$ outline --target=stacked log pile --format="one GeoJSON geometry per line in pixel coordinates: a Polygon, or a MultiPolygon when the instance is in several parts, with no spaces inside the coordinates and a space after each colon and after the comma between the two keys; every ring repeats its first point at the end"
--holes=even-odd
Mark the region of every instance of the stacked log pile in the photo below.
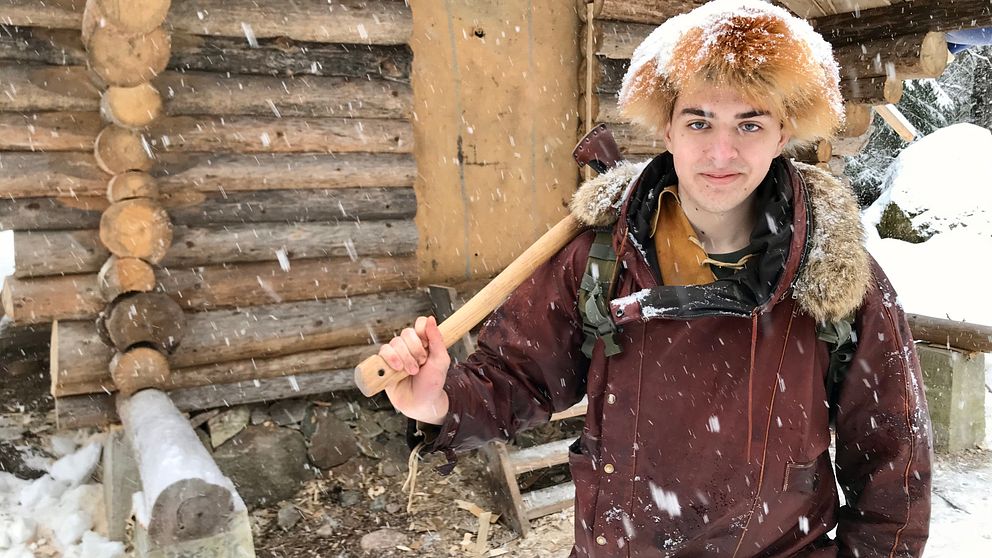
{"type": "Polygon", "coordinates": [[[183,392],[185,410],[348,387],[343,373],[359,361],[369,342],[387,336],[430,308],[426,295],[412,289],[416,281],[416,242],[411,90],[410,9],[402,0],[263,1],[234,6],[215,0],[153,2],[125,24],[89,8],[114,2],[46,3],[12,0],[4,10],[7,33],[0,35],[0,75],[5,76],[0,104],[0,229],[14,229],[15,273],[5,283],[1,300],[12,325],[50,327],[52,388],[62,426],[80,426],[114,419],[109,393],[122,387],[111,372],[112,365],[163,371],[126,389],[150,385],[183,392]]]}

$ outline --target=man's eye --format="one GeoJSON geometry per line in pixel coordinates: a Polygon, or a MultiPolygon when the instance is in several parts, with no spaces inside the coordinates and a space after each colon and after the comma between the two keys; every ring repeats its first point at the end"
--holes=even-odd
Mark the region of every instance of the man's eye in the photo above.
{"type": "Polygon", "coordinates": [[[693,130],[701,130],[706,128],[707,126],[705,122],[699,121],[694,121],[689,123],[688,122],[688,127],[693,130]]]}
{"type": "Polygon", "coordinates": [[[746,132],[756,132],[762,129],[760,125],[755,123],[744,123],[740,125],[741,129],[746,132]]]}

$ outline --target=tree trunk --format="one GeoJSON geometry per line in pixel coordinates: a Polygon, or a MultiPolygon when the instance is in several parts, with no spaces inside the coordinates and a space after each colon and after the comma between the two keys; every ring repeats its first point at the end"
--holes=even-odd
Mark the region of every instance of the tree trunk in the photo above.
{"type": "Polygon", "coordinates": [[[214,74],[206,72],[166,72],[153,82],[165,96],[166,113],[170,115],[243,115],[289,117],[338,117],[410,119],[412,112],[412,92],[408,84],[381,80],[351,80],[343,78],[310,76],[290,78],[263,76],[214,74]]]}
{"type": "MultiPolygon", "coordinates": [[[[184,267],[222,263],[288,260],[290,267],[295,260],[311,258],[408,255],[415,252],[417,241],[417,232],[413,221],[382,220],[363,223],[324,224],[320,223],[278,224],[270,223],[231,225],[220,228],[192,228],[183,226],[175,227],[172,246],[160,264],[165,267],[184,267]]],[[[110,254],[101,242],[96,231],[14,231],[15,277],[24,277],[97,272],[110,254]]]]}
{"type": "Polygon", "coordinates": [[[170,250],[173,238],[173,226],[165,209],[156,201],[146,198],[137,198],[114,203],[102,214],[99,231],[99,239],[108,250],[117,257],[140,258],[152,264],[160,263],[170,250]]]}
{"type": "Polygon", "coordinates": [[[962,322],[908,313],[907,318],[915,340],[927,341],[936,345],[957,349],[976,352],[992,352],[992,327],[985,325],[962,322]]]}
{"type": "Polygon", "coordinates": [[[945,31],[992,26],[992,8],[987,0],[958,0],[948,3],[929,0],[911,0],[886,6],[836,14],[812,19],[811,24],[834,46],[863,44],[897,35],[920,34],[932,31],[945,31]]]}
{"type": "MultiPolygon", "coordinates": [[[[263,190],[374,187],[411,187],[417,170],[413,157],[407,154],[269,154],[259,155],[162,153],[156,159],[159,163],[152,172],[163,192],[187,192],[190,188],[207,193],[263,190]]],[[[92,154],[76,153],[42,153],[10,152],[4,154],[4,163],[0,168],[0,195],[4,198],[106,196],[109,177],[99,169],[92,154]]]]}
{"type": "MultiPolygon", "coordinates": [[[[242,310],[217,310],[192,314],[187,317],[186,335],[183,342],[169,358],[170,367],[174,369],[255,358],[266,358],[319,349],[326,349],[371,342],[390,335],[413,322],[415,317],[429,313],[430,303],[426,295],[420,290],[357,296],[347,299],[297,302],[255,307],[242,310]]],[[[52,336],[52,365],[53,393],[57,395],[73,393],[73,385],[111,384],[108,366],[114,350],[102,342],[92,322],[68,321],[55,323],[52,336]]]]}
{"type": "Polygon", "coordinates": [[[947,66],[948,50],[944,33],[930,31],[930,33],[899,36],[894,38],[835,48],[834,55],[840,67],[841,76],[846,79],[860,79],[872,77],[893,76],[904,80],[939,77],[947,66]]]}
{"type": "Polygon", "coordinates": [[[230,480],[223,475],[184,417],[165,394],[156,390],[147,390],[117,400],[118,412],[136,456],[142,483],[141,498],[136,499],[135,517],[138,522],[145,527],[154,543],[163,546],[210,536],[224,530],[236,512],[244,512],[245,506],[230,480]]]}
{"type": "MultiPolygon", "coordinates": [[[[168,211],[170,220],[176,225],[197,226],[249,223],[334,222],[413,218],[416,212],[416,199],[413,188],[351,188],[308,190],[265,190],[227,193],[165,192],[158,201],[168,211]]],[[[73,230],[98,228],[102,212],[110,205],[105,198],[93,196],[74,198],[26,198],[0,199],[0,230],[73,230]]],[[[156,198],[149,188],[123,188],[129,184],[133,187],[143,174],[139,173],[126,173],[112,178],[111,192],[122,199],[147,198],[156,198]],[[130,175],[133,180],[120,180],[130,175]]]]}
{"type": "Polygon", "coordinates": [[[126,352],[137,346],[150,346],[166,354],[172,354],[182,342],[186,333],[186,317],[181,307],[165,293],[143,292],[127,295],[112,302],[109,312],[103,325],[111,341],[119,352],[126,352]]]}
{"type": "Polygon", "coordinates": [[[333,153],[374,152],[411,153],[413,146],[412,124],[405,120],[387,119],[281,117],[269,116],[177,116],[162,119],[150,126],[147,134],[157,149],[174,152],[248,153],[257,152],[288,153],[300,152],[333,153]]]}
{"type": "Polygon", "coordinates": [[[157,285],[186,310],[192,312],[214,309],[252,306],[295,301],[344,297],[408,288],[416,284],[417,264],[413,256],[393,257],[305,259],[291,262],[290,271],[284,271],[278,263],[253,263],[199,267],[195,269],[178,268],[159,270],[149,279],[146,274],[152,269],[137,267],[141,260],[109,258],[99,275],[85,274],[28,278],[9,277],[4,281],[2,300],[8,321],[19,325],[44,323],[56,320],[74,320],[95,319],[107,302],[126,292],[149,292],[157,285]],[[101,275],[107,284],[101,284],[101,275]]]}
{"type": "Polygon", "coordinates": [[[173,35],[173,55],[169,63],[169,68],[182,71],[201,71],[221,73],[291,76],[308,75],[370,80],[385,79],[409,84],[413,53],[407,45],[358,47],[351,45],[291,41],[285,37],[258,39],[258,47],[246,48],[245,38],[213,37],[178,33],[173,35]]]}

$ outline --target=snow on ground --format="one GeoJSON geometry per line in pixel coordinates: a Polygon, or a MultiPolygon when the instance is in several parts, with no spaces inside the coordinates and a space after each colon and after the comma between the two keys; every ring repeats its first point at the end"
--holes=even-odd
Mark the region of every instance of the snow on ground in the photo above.
{"type": "MultiPolygon", "coordinates": [[[[992,176],[992,134],[989,130],[968,124],[958,124],[936,131],[906,148],[896,160],[886,181],[886,188],[879,200],[864,212],[863,217],[868,235],[868,248],[889,277],[906,312],[988,325],[992,325],[992,296],[986,295],[984,277],[989,267],[987,258],[992,252],[992,176]],[[879,238],[875,227],[885,207],[891,200],[912,216],[913,226],[926,226],[937,234],[921,244],[879,238]]],[[[986,451],[958,456],[938,456],[934,465],[931,532],[924,558],[992,556],[992,461],[986,451]]],[[[992,449],[992,354],[986,354],[986,438],[983,450],[992,449]]]]}
{"type": "MultiPolygon", "coordinates": [[[[0,558],[33,558],[37,556],[62,556],[68,558],[115,558],[124,556],[124,545],[119,542],[110,542],[100,533],[106,533],[106,523],[103,505],[103,490],[100,484],[91,482],[91,477],[99,461],[104,434],[84,437],[82,432],[57,434],[51,438],[51,450],[58,458],[54,460],[35,456],[26,464],[48,472],[35,480],[20,479],[9,473],[0,471],[0,558]]],[[[0,435],[17,440],[26,424],[17,424],[8,417],[0,425],[0,435]]]]}

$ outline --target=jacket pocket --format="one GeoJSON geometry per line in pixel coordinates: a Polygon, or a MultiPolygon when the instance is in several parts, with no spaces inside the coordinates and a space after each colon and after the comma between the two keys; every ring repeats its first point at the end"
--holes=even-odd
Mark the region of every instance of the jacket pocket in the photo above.
{"type": "Polygon", "coordinates": [[[829,455],[825,452],[814,460],[806,462],[787,462],[782,491],[810,495],[818,493],[821,484],[829,475],[825,475],[824,466],[829,467],[829,455]]]}

